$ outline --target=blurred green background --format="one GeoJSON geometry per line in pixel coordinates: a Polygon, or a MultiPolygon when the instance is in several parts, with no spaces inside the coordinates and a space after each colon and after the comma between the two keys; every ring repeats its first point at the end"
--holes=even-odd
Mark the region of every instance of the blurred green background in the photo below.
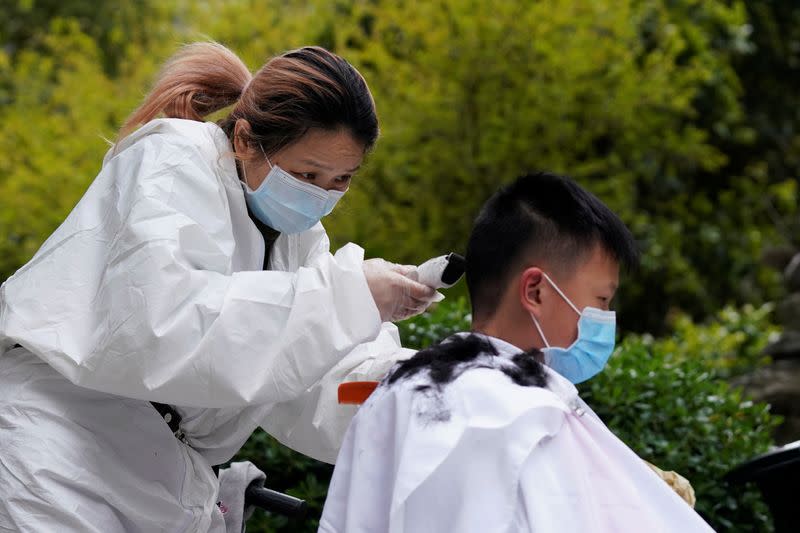
{"type": "MultiPolygon", "coordinates": [[[[617,357],[609,375],[622,371],[634,383],[652,383],[626,368],[670,357],[668,368],[694,368],[714,384],[764,362],[737,337],[713,336],[725,312],[734,313],[755,344],[763,347],[771,327],[768,304],[783,295],[779,274],[759,261],[765,248],[800,244],[798,201],[800,157],[800,4],[794,0],[560,0],[487,2],[467,0],[398,1],[368,0],[308,1],[0,0],[0,283],[22,265],[64,218],[92,181],[118,128],[147,92],[159,67],[183,42],[212,39],[231,47],[254,71],[273,55],[305,44],[320,44],[342,55],[360,69],[374,93],[383,135],[339,209],[325,221],[335,247],[354,240],[371,255],[413,264],[448,251],[463,251],[475,212],[491,192],[523,171],[543,169],[570,174],[611,206],[631,228],[644,251],[641,270],[625,280],[617,303],[625,353],[643,353],[649,357],[617,357]],[[721,355],[723,338],[734,347],[721,355]]],[[[290,453],[259,433],[246,448],[278,483],[321,504],[330,469],[290,453]]],[[[770,415],[744,415],[736,435],[754,435],[744,449],[716,469],[698,471],[688,463],[704,451],[660,453],[656,442],[676,443],[671,425],[661,436],[635,431],[634,449],[647,451],[666,468],[693,468],[711,483],[723,468],[769,446],[770,415]]],[[[407,342],[415,347],[468,321],[462,286],[449,292],[451,303],[403,327],[407,342]]],[[[750,495],[726,502],[701,503],[717,528],[737,530],[735,521],[768,531],[769,525],[750,495]]],[[[603,398],[614,397],[613,384],[604,377],[588,392],[601,413],[603,398]]],[[[249,530],[302,530],[271,516],[249,530]]],[[[642,418],[636,406],[610,424],[625,435],[623,419],[642,418]]],[[[725,390],[722,402],[736,402],[738,392],[725,390]]],[[[666,386],[662,394],[679,396],[682,391],[666,386]]],[[[722,427],[707,440],[729,434],[722,427]]]]}

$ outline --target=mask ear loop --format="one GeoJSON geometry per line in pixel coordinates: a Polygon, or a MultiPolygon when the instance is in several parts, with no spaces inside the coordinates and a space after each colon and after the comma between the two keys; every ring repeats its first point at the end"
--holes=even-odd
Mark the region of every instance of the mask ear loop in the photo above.
{"type": "Polygon", "coordinates": [[[581,311],[577,309],[577,308],[555,283],[552,280],[543,270],[542,273],[545,278],[557,292],[569,305],[580,317],[582,315],[581,311]]]}
{"type": "Polygon", "coordinates": [[[251,190],[247,178],[245,166],[243,163],[242,163],[237,166],[241,169],[242,176],[242,180],[244,183],[245,187],[249,190],[251,190]]]}
{"type": "MultiPolygon", "coordinates": [[[[240,166],[243,176],[243,180],[248,189],[252,190],[249,185],[249,182],[247,178],[245,166],[246,165],[242,164],[240,166]]],[[[270,161],[265,152],[261,143],[257,143],[260,149],[264,155],[267,162],[271,169],[273,166],[270,161]]]]}
{"type": "Polygon", "coordinates": [[[263,145],[260,143],[259,142],[259,147],[265,157],[266,161],[272,170],[273,166],[266,153],[264,149],[263,150],[263,145]]]}
{"type": "Polygon", "coordinates": [[[530,315],[539,334],[544,343],[547,348],[550,348],[550,345],[545,336],[541,327],[536,318],[532,313],[531,315],[530,315]]]}

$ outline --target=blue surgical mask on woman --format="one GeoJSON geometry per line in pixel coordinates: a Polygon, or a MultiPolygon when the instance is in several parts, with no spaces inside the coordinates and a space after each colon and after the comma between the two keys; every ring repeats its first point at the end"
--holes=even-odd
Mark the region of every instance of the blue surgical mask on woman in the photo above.
{"type": "Polygon", "coordinates": [[[267,157],[271,170],[258,188],[254,192],[245,181],[244,186],[247,204],[255,217],[268,226],[282,233],[299,233],[309,229],[331,212],[346,191],[329,191],[297,179],[277,165],[273,165],[267,157]]]}
{"type": "Polygon", "coordinates": [[[603,369],[612,353],[615,345],[615,312],[602,310],[597,308],[587,307],[580,311],[551,279],[547,274],[543,273],[544,277],[559,294],[579,316],[578,325],[578,338],[567,348],[551,347],[546,338],[535,316],[530,315],[546,347],[541,350],[544,354],[545,364],[570,381],[575,384],[588,380],[603,369]]]}

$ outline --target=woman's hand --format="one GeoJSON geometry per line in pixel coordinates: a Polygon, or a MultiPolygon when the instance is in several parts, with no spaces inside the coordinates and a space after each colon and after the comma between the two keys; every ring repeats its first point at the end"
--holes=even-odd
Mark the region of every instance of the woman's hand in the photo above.
{"type": "Polygon", "coordinates": [[[380,313],[382,321],[396,321],[405,319],[421,313],[433,302],[437,294],[434,289],[413,280],[408,276],[413,274],[416,270],[416,266],[394,264],[379,258],[364,260],[363,269],[370,290],[380,313]]]}

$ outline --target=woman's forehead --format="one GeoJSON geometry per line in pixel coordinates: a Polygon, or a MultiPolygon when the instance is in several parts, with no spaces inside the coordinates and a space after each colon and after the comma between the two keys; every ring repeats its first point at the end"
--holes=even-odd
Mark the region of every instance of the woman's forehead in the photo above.
{"type": "Polygon", "coordinates": [[[282,159],[290,159],[294,162],[312,165],[326,171],[353,171],[359,167],[364,157],[364,145],[358,141],[346,130],[338,130],[332,131],[317,129],[311,129],[297,141],[284,149],[279,154],[282,159]]]}

